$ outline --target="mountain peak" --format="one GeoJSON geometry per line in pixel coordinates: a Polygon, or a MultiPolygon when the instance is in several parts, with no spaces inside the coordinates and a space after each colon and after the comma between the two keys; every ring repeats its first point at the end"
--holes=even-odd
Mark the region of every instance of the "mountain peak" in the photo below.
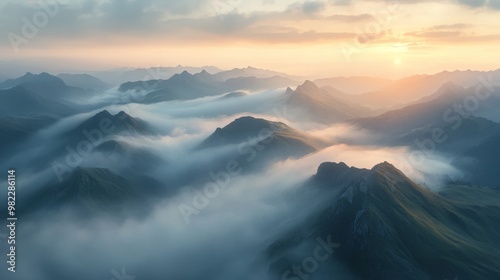
{"type": "Polygon", "coordinates": [[[40,88],[39,84],[43,84],[43,88],[48,86],[57,88],[60,87],[65,87],[66,85],[63,80],[57,77],[45,72],[38,74],[34,74],[28,71],[26,74],[18,78],[14,79],[10,79],[1,83],[0,84],[0,88],[11,88],[23,84],[34,85],[40,88]]]}
{"type": "MultiPolygon", "coordinates": [[[[481,202],[477,204],[479,210],[475,211],[468,192],[468,202],[464,203],[441,196],[419,185],[408,178],[387,161],[376,165],[371,171],[352,168],[341,176],[322,181],[320,186],[331,186],[341,191],[334,195],[333,202],[328,204],[320,214],[313,218],[314,222],[301,224],[289,236],[272,245],[295,244],[287,246],[288,252],[292,252],[306,240],[318,236],[333,236],[335,242],[343,245],[337,249],[340,257],[365,273],[360,273],[361,279],[442,279],[447,275],[466,275],[464,279],[496,279],[499,272],[495,265],[499,260],[491,261],[490,246],[475,246],[485,241],[496,242],[498,234],[494,227],[484,227],[485,218],[488,214],[481,202]],[[471,228],[485,228],[493,236],[489,239],[483,232],[477,233],[471,228]],[[457,244],[472,244],[459,254],[456,253],[457,244]],[[443,263],[440,270],[436,271],[435,263],[443,263]],[[468,263],[467,268],[458,273],[462,268],[462,263],[468,263]],[[470,269],[469,264],[473,264],[475,269],[470,269]]],[[[325,163],[322,168],[345,169],[343,164],[325,163]]]]}
{"type": "Polygon", "coordinates": [[[395,183],[398,182],[410,181],[401,171],[391,164],[387,162],[380,163],[374,166],[371,170],[363,169],[359,169],[354,167],[350,167],[346,164],[342,162],[338,163],[330,162],[325,162],[320,165],[314,178],[322,184],[335,185],[341,185],[346,183],[344,182],[349,182],[359,184],[364,180],[363,188],[365,189],[369,186],[379,189],[382,188],[393,188],[395,183]]]}
{"type": "Polygon", "coordinates": [[[105,117],[110,118],[112,117],[112,115],[109,111],[105,110],[104,110],[102,111],[101,111],[94,115],[92,118],[101,118],[105,117]]]}
{"type": "Polygon", "coordinates": [[[317,179],[322,180],[326,180],[330,178],[339,176],[340,175],[350,169],[348,165],[343,162],[338,163],[330,162],[323,162],[325,163],[321,163],[317,170],[316,177],[317,179]]]}
{"type": "Polygon", "coordinates": [[[373,171],[382,170],[387,170],[391,169],[394,170],[398,170],[395,166],[390,163],[386,161],[383,162],[376,165],[372,168],[373,171]]]}
{"type": "Polygon", "coordinates": [[[455,98],[463,94],[465,90],[465,88],[452,81],[449,81],[445,83],[441,85],[441,86],[431,97],[438,99],[441,99],[446,100],[449,98],[455,98]]]}
{"type": "Polygon", "coordinates": [[[274,122],[263,119],[250,116],[245,116],[234,120],[223,128],[217,128],[212,135],[209,136],[201,145],[205,147],[216,145],[225,142],[236,142],[246,140],[250,137],[260,137],[265,131],[263,130],[269,130],[273,132],[277,132],[289,129],[291,131],[293,130],[285,124],[278,122],[274,122]]]}
{"type": "Polygon", "coordinates": [[[285,94],[288,95],[294,94],[295,92],[292,88],[288,87],[287,88],[285,94]]]}
{"type": "Polygon", "coordinates": [[[76,128],[72,132],[73,135],[80,135],[82,130],[85,129],[89,131],[92,129],[99,128],[101,127],[101,121],[105,119],[110,120],[114,128],[112,133],[118,133],[126,131],[134,133],[150,134],[152,133],[148,125],[144,121],[135,118],[122,111],[114,115],[107,110],[103,110],[83,122],[76,128]]]}
{"type": "Polygon", "coordinates": [[[298,87],[316,87],[317,89],[317,85],[313,82],[309,80],[307,80],[300,86],[298,87]]]}
{"type": "Polygon", "coordinates": [[[205,70],[202,70],[202,71],[194,75],[194,76],[199,77],[203,79],[207,79],[213,76],[205,70]]]}
{"type": "Polygon", "coordinates": [[[128,118],[132,118],[130,115],[123,111],[121,111],[117,114],[115,115],[121,119],[128,118]]]}
{"type": "Polygon", "coordinates": [[[280,127],[281,125],[286,126],[286,125],[280,122],[274,122],[261,118],[257,118],[250,116],[244,116],[236,119],[225,127],[225,128],[229,128],[235,126],[239,126],[244,127],[251,130],[254,129],[270,128],[273,124],[273,127],[280,127]]]}
{"type": "Polygon", "coordinates": [[[318,87],[315,83],[309,80],[307,80],[301,85],[296,88],[295,93],[302,93],[302,94],[314,92],[323,91],[322,89],[318,87]]]}
{"type": "Polygon", "coordinates": [[[384,187],[391,187],[395,182],[399,182],[410,181],[410,179],[406,177],[406,175],[401,171],[393,165],[387,162],[383,162],[374,166],[371,170],[371,174],[375,176],[375,178],[381,178],[381,182],[385,182],[384,187]]]}
{"type": "Polygon", "coordinates": [[[186,70],[185,70],[180,73],[176,74],[175,74],[169,79],[168,80],[168,81],[177,82],[188,80],[189,80],[195,75],[193,75],[186,70]]]}

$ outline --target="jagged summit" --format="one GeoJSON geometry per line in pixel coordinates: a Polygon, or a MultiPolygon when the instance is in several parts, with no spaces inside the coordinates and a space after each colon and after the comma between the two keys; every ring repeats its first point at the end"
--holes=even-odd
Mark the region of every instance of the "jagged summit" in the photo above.
{"type": "Polygon", "coordinates": [[[297,87],[296,92],[301,92],[307,90],[315,90],[320,88],[316,85],[316,84],[309,80],[306,80],[303,84],[297,87]]]}
{"type": "Polygon", "coordinates": [[[315,176],[319,180],[327,180],[340,175],[344,173],[349,170],[351,170],[349,166],[343,162],[338,163],[330,162],[325,162],[319,165],[317,172],[315,176]]]}
{"type": "MultiPolygon", "coordinates": [[[[289,267],[288,258],[293,258],[293,253],[301,242],[319,236],[331,236],[333,242],[342,244],[335,253],[362,279],[408,279],[412,280],[433,279],[444,279],[456,274],[462,275],[464,279],[496,279],[500,272],[496,264],[500,261],[498,248],[491,244],[498,244],[498,226],[483,226],[498,222],[499,207],[488,207],[488,211],[482,206],[462,203],[433,192],[414,182],[394,166],[386,161],[374,166],[371,170],[349,167],[344,163],[322,163],[312,181],[317,183],[321,186],[335,190],[335,194],[322,211],[294,230],[286,237],[277,241],[268,248],[273,257],[287,251],[281,261],[285,263],[284,267],[289,267]],[[280,246],[280,251],[275,249],[280,246]]],[[[470,196],[479,190],[468,189],[470,196]]]]}

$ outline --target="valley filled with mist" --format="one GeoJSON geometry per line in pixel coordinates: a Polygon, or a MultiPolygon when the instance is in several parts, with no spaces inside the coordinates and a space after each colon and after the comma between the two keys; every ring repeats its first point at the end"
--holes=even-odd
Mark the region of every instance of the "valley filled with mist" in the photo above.
{"type": "MultiPolygon", "coordinates": [[[[60,280],[71,279],[253,279],[258,280],[353,279],[460,279],[489,280],[500,279],[500,95],[500,71],[457,71],[390,79],[363,76],[320,78],[293,75],[251,67],[222,70],[214,66],[200,67],[178,66],[65,73],[31,73],[0,79],[0,171],[15,169],[17,178],[17,271],[14,275],[2,267],[0,279],[60,280]]],[[[2,193],[0,218],[7,219],[7,200],[2,193]]],[[[3,250],[8,241],[1,241],[3,267],[6,259],[3,250]]]]}

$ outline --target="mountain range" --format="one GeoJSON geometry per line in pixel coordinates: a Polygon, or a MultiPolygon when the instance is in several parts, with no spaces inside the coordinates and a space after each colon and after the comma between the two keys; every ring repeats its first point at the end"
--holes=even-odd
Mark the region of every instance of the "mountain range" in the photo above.
{"type": "MultiPolygon", "coordinates": [[[[297,261],[292,252],[299,247],[314,241],[318,237],[338,244],[334,254],[362,279],[452,279],[457,275],[462,279],[497,279],[500,275],[500,270],[497,264],[500,259],[500,192],[464,186],[449,186],[443,190],[443,194],[437,194],[415,183],[392,165],[386,162],[376,166],[371,170],[349,167],[343,163],[324,163],[319,166],[317,174],[306,184],[305,188],[321,188],[327,191],[339,193],[324,210],[316,214],[284,237],[276,241],[268,248],[267,253],[272,261],[271,269],[277,273],[283,272],[297,261]],[[463,200],[463,192],[469,193],[471,197],[492,196],[488,201],[463,200]]],[[[336,259],[331,259],[326,261],[332,266],[336,259]]],[[[325,279],[336,275],[322,275],[325,279]]]]}
{"type": "Polygon", "coordinates": [[[216,75],[212,75],[205,71],[191,75],[188,71],[183,71],[182,73],[173,75],[169,80],[154,80],[123,83],[118,89],[123,92],[128,91],[146,91],[148,93],[141,102],[146,104],[176,100],[186,100],[218,95],[232,91],[243,90],[257,90],[277,88],[297,83],[290,79],[279,77],[260,78],[252,77],[243,77],[233,78],[223,81],[219,80],[216,75]]]}
{"type": "Polygon", "coordinates": [[[320,123],[330,123],[343,121],[351,119],[365,117],[373,115],[373,112],[369,109],[349,102],[336,97],[326,90],[319,87],[314,83],[310,81],[306,81],[305,83],[299,86],[294,90],[288,88],[286,93],[287,97],[286,104],[292,108],[291,112],[296,115],[296,120],[312,121],[320,123]]]}
{"type": "MultiPolygon", "coordinates": [[[[500,72],[459,71],[409,77],[397,80],[366,77],[337,77],[312,81],[305,78],[251,67],[223,71],[214,67],[192,67],[179,66],[90,72],[86,74],[31,74],[0,82],[0,164],[4,170],[15,167],[19,175],[19,210],[24,220],[18,231],[25,245],[19,255],[28,258],[33,251],[45,252],[51,238],[58,235],[67,242],[54,249],[53,259],[39,266],[45,279],[67,279],[53,269],[69,255],[68,263],[92,268],[105,259],[104,274],[119,263],[107,262],[108,252],[133,252],[145,246],[139,257],[126,256],[123,263],[142,264],[151,261],[165,270],[161,277],[176,279],[186,276],[169,272],[177,266],[182,270],[189,261],[195,279],[375,279],[441,280],[446,279],[500,280],[500,187],[498,180],[500,145],[500,87],[483,82],[500,72]],[[405,166],[408,176],[385,160],[420,152],[425,169],[413,164],[405,166]],[[79,234],[87,230],[92,240],[105,236],[105,242],[96,242],[94,248],[81,241],[79,234]],[[375,160],[380,163],[370,169],[350,167],[355,162],[364,167],[371,165],[375,160]],[[123,102],[133,94],[140,97],[133,105],[123,102]],[[144,240],[130,247],[131,235],[144,240]],[[40,230],[27,230],[34,223],[40,230]]],[[[142,277],[148,278],[149,267],[139,265],[142,277]]],[[[35,263],[41,258],[34,258],[26,264],[35,263]]],[[[85,274],[84,278],[103,278],[85,274]]]]}
{"type": "MultiPolygon", "coordinates": [[[[498,77],[500,74],[500,70],[490,71],[485,72],[468,70],[466,71],[456,71],[450,72],[446,71],[432,75],[415,75],[393,81],[371,79],[364,77],[355,77],[350,79],[356,81],[361,85],[373,85],[370,91],[362,93],[358,90],[354,88],[356,94],[346,91],[347,94],[342,95],[347,101],[374,109],[396,109],[430,95],[438,90],[444,84],[451,82],[466,88],[472,87],[490,81],[492,77],[498,77]],[[380,87],[374,90],[378,82],[380,87]]],[[[340,89],[345,89],[353,86],[345,86],[345,79],[332,78],[330,83],[328,80],[320,80],[318,83],[340,89]]]]}
{"type": "Polygon", "coordinates": [[[33,115],[54,116],[66,116],[70,114],[92,108],[90,105],[80,105],[79,102],[86,101],[96,93],[76,87],[68,86],[59,78],[47,73],[35,74],[28,73],[18,79],[10,79],[1,83],[0,84],[0,116],[23,116],[32,117],[33,115]]]}
{"type": "Polygon", "coordinates": [[[495,107],[487,104],[495,104],[500,100],[495,94],[488,100],[477,100],[478,108],[470,112],[465,108],[467,99],[474,96],[472,88],[466,89],[453,83],[446,83],[433,95],[421,101],[403,108],[387,112],[375,117],[353,120],[352,123],[374,132],[384,135],[383,144],[409,145],[416,148],[417,142],[422,142],[429,138],[433,139],[433,133],[439,133],[439,138],[445,139],[444,141],[438,140],[438,148],[454,152],[478,143],[499,131],[500,125],[490,120],[475,115],[486,115],[494,114],[495,107]]]}

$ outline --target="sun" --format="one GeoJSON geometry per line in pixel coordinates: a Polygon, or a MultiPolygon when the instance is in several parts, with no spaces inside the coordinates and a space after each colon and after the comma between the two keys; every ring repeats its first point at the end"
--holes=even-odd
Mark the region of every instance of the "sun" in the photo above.
{"type": "Polygon", "coordinates": [[[402,61],[399,59],[395,59],[394,62],[395,65],[400,65],[402,61]]]}

